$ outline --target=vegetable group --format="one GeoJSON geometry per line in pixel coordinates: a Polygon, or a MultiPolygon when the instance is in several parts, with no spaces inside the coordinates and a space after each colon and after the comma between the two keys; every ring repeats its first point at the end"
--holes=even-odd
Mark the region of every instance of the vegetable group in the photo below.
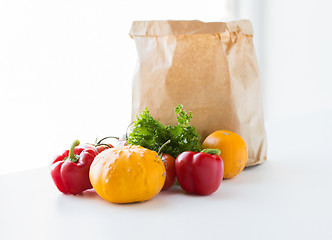
{"type": "Polygon", "coordinates": [[[78,194],[93,187],[98,195],[108,201],[115,203],[123,203],[142,202],[150,199],[157,195],[161,190],[167,190],[174,185],[177,179],[179,184],[184,191],[192,194],[207,195],[211,194],[218,190],[223,178],[231,178],[240,173],[246,165],[247,157],[247,151],[246,144],[240,136],[230,131],[217,131],[209,135],[203,142],[201,152],[200,137],[195,128],[189,125],[192,116],[191,112],[184,111],[181,104],[174,109],[177,115],[178,126],[164,125],[152,117],[147,109],[140,114],[134,122],[133,130],[129,135],[121,139],[114,137],[106,137],[92,144],[86,144],[83,148],[78,146],[80,141],[76,140],[72,145],[71,148],[55,158],[50,168],[52,178],[59,191],[65,194],[78,194]],[[116,138],[118,142],[115,148],[110,144],[102,143],[109,138],[116,138]]]}
{"type": "Polygon", "coordinates": [[[163,163],[156,152],[139,146],[132,145],[130,146],[121,146],[114,148],[105,150],[96,157],[90,168],[90,178],[92,185],[99,196],[110,202],[120,203],[142,202],[152,198],[161,191],[165,181],[165,168],[163,163]]]}
{"type": "Polygon", "coordinates": [[[223,167],[223,162],[219,155],[221,151],[213,149],[214,150],[205,150],[205,152],[195,152],[187,151],[182,153],[176,158],[175,165],[177,179],[182,189],[187,192],[190,193],[202,195],[208,195],[216,191],[219,187],[222,181],[224,168],[223,167]]]}

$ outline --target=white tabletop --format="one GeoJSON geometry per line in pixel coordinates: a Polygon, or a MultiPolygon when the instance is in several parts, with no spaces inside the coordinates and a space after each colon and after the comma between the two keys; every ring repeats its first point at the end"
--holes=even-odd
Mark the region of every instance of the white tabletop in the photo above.
{"type": "Polygon", "coordinates": [[[281,128],[287,121],[273,123],[268,126],[270,151],[269,160],[262,165],[245,169],[240,175],[228,180],[224,180],[218,191],[209,196],[195,196],[186,194],[177,186],[159,194],[153,199],[143,203],[127,204],[114,204],[103,200],[93,191],[87,192],[80,196],[69,196],[61,194],[54,186],[47,168],[0,176],[1,197],[0,202],[0,239],[166,239],[328,239],[332,239],[332,195],[331,191],[332,175],[332,162],[331,155],[327,155],[330,144],[322,145],[321,140],[309,142],[318,132],[302,128],[309,125],[300,122],[292,127],[293,131],[282,132],[281,128]],[[308,131],[300,139],[294,137],[302,131],[308,131]]]}

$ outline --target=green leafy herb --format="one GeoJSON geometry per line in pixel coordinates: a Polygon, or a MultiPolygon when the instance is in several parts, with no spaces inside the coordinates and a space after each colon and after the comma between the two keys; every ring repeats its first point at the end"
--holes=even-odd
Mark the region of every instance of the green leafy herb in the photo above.
{"type": "Polygon", "coordinates": [[[200,136],[197,132],[195,128],[189,124],[192,117],[192,113],[190,112],[188,113],[184,110],[182,105],[178,105],[174,110],[177,114],[177,119],[178,125],[175,126],[171,125],[164,125],[150,115],[148,108],[147,108],[138,116],[134,122],[133,130],[129,135],[127,140],[129,144],[138,145],[158,152],[159,148],[167,141],[170,140],[170,143],[163,148],[163,152],[169,154],[175,158],[177,157],[177,155],[185,151],[200,151],[200,136]]]}
{"type": "Polygon", "coordinates": [[[177,106],[174,110],[178,115],[177,118],[178,124],[184,127],[190,126],[189,123],[192,117],[192,113],[190,111],[188,116],[188,114],[187,114],[185,110],[183,110],[183,105],[181,104],[177,106]]]}

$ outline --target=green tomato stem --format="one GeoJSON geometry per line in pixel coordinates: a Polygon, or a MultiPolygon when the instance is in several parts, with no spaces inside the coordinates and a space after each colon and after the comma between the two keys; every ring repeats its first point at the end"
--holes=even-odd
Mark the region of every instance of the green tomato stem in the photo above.
{"type": "Polygon", "coordinates": [[[97,142],[97,139],[95,144],[97,145],[100,145],[103,141],[107,139],[112,138],[119,140],[119,137],[109,136],[107,137],[105,137],[101,139],[97,142]]]}
{"type": "Polygon", "coordinates": [[[129,129],[135,122],[136,121],[132,121],[128,126],[126,130],[125,137],[127,138],[124,140],[128,140],[128,136],[129,138],[128,133],[129,129]]]}
{"type": "Polygon", "coordinates": [[[218,149],[204,149],[200,152],[202,152],[213,155],[220,155],[221,153],[222,152],[218,149]]]}
{"type": "Polygon", "coordinates": [[[161,157],[161,152],[164,147],[172,141],[170,140],[169,140],[165,142],[159,149],[157,154],[161,157]]]}

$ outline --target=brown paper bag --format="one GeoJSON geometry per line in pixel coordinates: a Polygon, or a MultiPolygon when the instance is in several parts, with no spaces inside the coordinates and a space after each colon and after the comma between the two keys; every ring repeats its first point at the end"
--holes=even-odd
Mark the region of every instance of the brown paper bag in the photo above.
{"type": "Polygon", "coordinates": [[[193,116],[191,125],[196,127],[203,140],[211,133],[217,130],[229,130],[241,135],[246,142],[248,149],[248,159],[247,166],[258,164],[266,160],[266,138],[262,108],[261,87],[258,67],[253,44],[253,30],[250,22],[245,20],[224,23],[220,22],[212,22],[208,23],[197,21],[143,21],[133,22],[130,35],[135,41],[138,54],[138,63],[133,82],[132,103],[132,118],[148,107],[152,116],[159,120],[164,124],[176,124],[176,118],[173,108],[181,103],[187,111],[192,111],[193,116]]]}

